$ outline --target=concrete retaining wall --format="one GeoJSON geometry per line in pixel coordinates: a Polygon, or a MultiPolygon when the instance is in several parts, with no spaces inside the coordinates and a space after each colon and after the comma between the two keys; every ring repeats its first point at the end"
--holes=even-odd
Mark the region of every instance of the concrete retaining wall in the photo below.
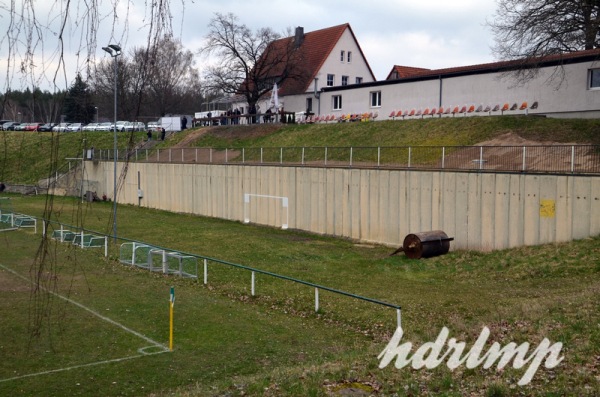
{"type": "MultiPolygon", "coordinates": [[[[145,207],[250,222],[280,227],[286,224],[293,228],[399,247],[408,233],[441,229],[455,239],[450,249],[489,250],[578,239],[600,234],[600,177],[583,176],[535,175],[423,171],[280,167],[145,163],[131,163],[118,196],[119,203],[140,204],[145,207]],[[138,176],[143,197],[138,201],[138,176]]],[[[86,166],[87,184],[97,186],[98,195],[113,195],[113,163],[88,162],[86,166]]]]}

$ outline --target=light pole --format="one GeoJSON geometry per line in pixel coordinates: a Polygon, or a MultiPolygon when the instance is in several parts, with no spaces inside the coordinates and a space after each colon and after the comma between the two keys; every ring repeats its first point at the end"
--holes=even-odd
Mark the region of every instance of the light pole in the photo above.
{"type": "Polygon", "coordinates": [[[109,44],[108,47],[102,47],[103,50],[110,54],[113,59],[114,67],[114,123],[113,127],[114,139],[114,151],[113,155],[114,159],[114,173],[113,196],[113,234],[114,242],[117,243],[117,157],[118,153],[117,148],[117,93],[117,56],[121,55],[121,47],[115,44],[109,44]]]}

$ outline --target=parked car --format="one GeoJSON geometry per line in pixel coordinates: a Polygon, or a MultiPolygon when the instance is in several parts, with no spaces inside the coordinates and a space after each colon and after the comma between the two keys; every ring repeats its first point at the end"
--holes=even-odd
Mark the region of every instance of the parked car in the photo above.
{"type": "Polygon", "coordinates": [[[18,123],[14,125],[13,124],[12,130],[15,131],[24,131],[27,124],[28,123],[18,123]]]}
{"type": "Polygon", "coordinates": [[[146,127],[144,123],[142,122],[126,122],[124,125],[124,131],[144,131],[146,127]]]}
{"type": "Polygon", "coordinates": [[[158,123],[160,122],[148,122],[147,127],[147,131],[151,131],[153,132],[161,130],[161,125],[158,123]]]}
{"type": "Polygon", "coordinates": [[[97,131],[99,126],[100,126],[100,123],[93,122],[86,125],[81,128],[82,131],[97,131]]]}
{"type": "Polygon", "coordinates": [[[56,124],[53,128],[53,131],[58,132],[64,132],[66,131],[69,124],[70,123],[61,123],[57,125],[56,124]]]}
{"type": "Polygon", "coordinates": [[[26,123],[23,130],[26,131],[38,131],[40,126],[44,124],[41,123],[26,123]]]}
{"type": "Polygon", "coordinates": [[[48,132],[52,131],[52,128],[56,125],[53,123],[45,123],[47,124],[43,124],[38,127],[38,131],[43,132],[48,132]]]}
{"type": "Polygon", "coordinates": [[[129,122],[125,121],[117,121],[116,126],[117,131],[124,131],[125,129],[125,124],[129,122]]]}
{"type": "Polygon", "coordinates": [[[11,121],[4,123],[2,126],[2,130],[7,131],[13,130],[14,126],[19,124],[18,122],[11,121]]]}
{"type": "Polygon", "coordinates": [[[67,132],[75,132],[82,131],[82,123],[72,123],[68,125],[66,129],[67,132]]]}
{"type": "Polygon", "coordinates": [[[98,125],[96,130],[99,131],[111,131],[113,123],[109,122],[103,122],[98,125]]]}

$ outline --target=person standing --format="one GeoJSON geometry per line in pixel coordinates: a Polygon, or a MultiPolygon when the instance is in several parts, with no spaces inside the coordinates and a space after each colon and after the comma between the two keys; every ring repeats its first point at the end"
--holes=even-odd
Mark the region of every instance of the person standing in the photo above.
{"type": "Polygon", "coordinates": [[[165,136],[166,132],[164,127],[162,127],[161,130],[161,140],[163,141],[165,140],[165,136]]]}

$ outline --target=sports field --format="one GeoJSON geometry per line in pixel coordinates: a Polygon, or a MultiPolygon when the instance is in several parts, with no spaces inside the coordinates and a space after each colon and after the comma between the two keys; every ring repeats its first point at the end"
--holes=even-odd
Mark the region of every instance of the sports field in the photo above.
{"type": "MultiPolygon", "coordinates": [[[[118,247],[111,245],[107,259],[101,249],[84,249],[51,240],[42,240],[40,231],[24,230],[0,233],[0,313],[0,395],[137,395],[273,395],[372,395],[531,395],[592,395],[600,393],[600,238],[563,244],[490,253],[452,252],[446,256],[417,261],[390,255],[393,249],[303,233],[169,213],[127,206],[119,208],[120,236],[253,267],[402,306],[405,339],[419,345],[435,339],[442,327],[449,327],[452,336],[471,345],[485,325],[500,344],[529,341],[535,347],[543,337],[564,343],[564,361],[556,369],[540,369],[528,386],[516,386],[523,369],[449,369],[444,366],[429,370],[378,368],[378,357],[396,328],[395,310],[342,296],[321,292],[319,313],[314,312],[314,290],[303,285],[258,275],[255,296],[251,296],[249,271],[211,264],[207,286],[200,280],[167,276],[119,263],[118,247]],[[169,288],[175,287],[174,324],[174,350],[169,352],[169,288]]],[[[86,227],[100,232],[109,230],[110,203],[80,203],[72,199],[54,199],[52,217],[66,223],[84,222],[86,227]]],[[[40,217],[48,206],[44,197],[13,197],[14,210],[40,217]]]]}

